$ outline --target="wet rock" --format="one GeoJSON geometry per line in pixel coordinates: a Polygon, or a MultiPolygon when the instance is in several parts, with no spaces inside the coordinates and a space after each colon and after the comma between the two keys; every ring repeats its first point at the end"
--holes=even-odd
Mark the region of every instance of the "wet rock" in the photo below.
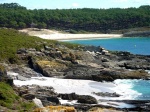
{"type": "Polygon", "coordinates": [[[59,103],[60,105],[59,99],[55,96],[50,96],[52,97],[47,97],[47,100],[58,105],[59,103]]]}
{"type": "Polygon", "coordinates": [[[79,96],[77,94],[73,93],[69,94],[59,94],[58,97],[60,97],[64,100],[77,100],[79,96]]]}
{"type": "Polygon", "coordinates": [[[120,95],[116,93],[112,93],[104,92],[106,93],[100,92],[96,93],[94,92],[92,93],[98,96],[107,97],[120,97],[120,95]]]}
{"type": "Polygon", "coordinates": [[[16,89],[16,90],[19,94],[21,96],[28,100],[32,100],[36,98],[35,97],[40,100],[41,100],[42,104],[45,106],[47,106],[51,104],[52,105],[60,104],[58,99],[57,97],[57,93],[55,93],[53,88],[51,87],[43,87],[35,85],[30,85],[32,86],[23,86],[16,89]]]}
{"type": "Polygon", "coordinates": [[[93,97],[88,95],[79,95],[75,93],[70,93],[72,94],[60,94],[57,96],[62,98],[60,99],[67,100],[77,100],[78,103],[91,104],[97,104],[97,100],[93,97]]]}
{"type": "Polygon", "coordinates": [[[96,99],[94,97],[87,95],[80,95],[77,101],[78,103],[91,104],[97,104],[98,103],[96,99]]]}

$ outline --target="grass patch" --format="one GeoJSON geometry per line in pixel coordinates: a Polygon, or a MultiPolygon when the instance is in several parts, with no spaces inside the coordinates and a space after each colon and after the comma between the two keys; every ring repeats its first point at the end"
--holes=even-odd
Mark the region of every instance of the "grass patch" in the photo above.
{"type": "Polygon", "coordinates": [[[6,108],[14,110],[19,110],[21,112],[22,110],[22,112],[26,110],[27,111],[32,111],[35,107],[34,103],[30,102],[28,102],[19,97],[15,92],[12,87],[7,84],[3,82],[0,82],[0,105],[4,107],[8,107],[6,108]]]}
{"type": "Polygon", "coordinates": [[[62,44],[68,47],[69,48],[76,48],[79,46],[75,44],[72,44],[60,42],[53,40],[47,40],[43,39],[33,36],[28,36],[27,34],[21,33],[16,30],[12,29],[0,29],[0,61],[5,61],[13,63],[17,63],[18,59],[19,60],[17,56],[16,55],[17,50],[21,48],[35,48],[37,50],[41,50],[39,49],[44,48],[44,45],[55,45],[53,46],[57,45],[62,44]]]}

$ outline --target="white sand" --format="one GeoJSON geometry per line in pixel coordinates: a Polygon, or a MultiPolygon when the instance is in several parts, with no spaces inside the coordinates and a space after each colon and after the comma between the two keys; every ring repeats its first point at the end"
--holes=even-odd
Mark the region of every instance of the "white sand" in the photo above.
{"type": "Polygon", "coordinates": [[[18,30],[21,32],[27,33],[32,36],[37,36],[44,39],[60,40],[70,40],[74,39],[72,40],[79,39],[92,39],[107,38],[115,38],[122,37],[122,34],[74,34],[64,33],[54,30],[50,30],[46,29],[38,30],[36,29],[34,30],[30,28],[28,29],[18,30]]]}
{"type": "Polygon", "coordinates": [[[114,34],[53,34],[47,35],[44,34],[40,35],[34,35],[44,39],[60,40],[70,40],[85,39],[93,39],[108,38],[115,38],[122,37],[122,35],[114,34]]]}

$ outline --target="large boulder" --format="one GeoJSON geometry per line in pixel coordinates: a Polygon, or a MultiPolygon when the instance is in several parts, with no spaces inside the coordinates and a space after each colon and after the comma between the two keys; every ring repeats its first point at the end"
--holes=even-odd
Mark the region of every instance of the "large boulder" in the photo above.
{"type": "Polygon", "coordinates": [[[58,100],[57,96],[49,96],[51,97],[47,97],[47,100],[58,105],[60,104],[59,99],[58,100]]]}
{"type": "Polygon", "coordinates": [[[75,93],[72,93],[68,94],[59,94],[58,97],[60,97],[64,100],[77,100],[79,96],[75,93]]]}
{"type": "Polygon", "coordinates": [[[60,99],[67,100],[77,100],[78,103],[91,104],[97,104],[97,100],[93,97],[88,95],[80,95],[73,93],[69,94],[60,94],[57,96],[62,98],[60,99]]]}
{"type": "Polygon", "coordinates": [[[68,68],[67,67],[64,63],[59,62],[55,60],[50,61],[46,60],[39,60],[41,61],[36,61],[36,67],[35,68],[39,71],[45,76],[47,77],[58,76],[63,76],[63,71],[68,68]]]}
{"type": "Polygon", "coordinates": [[[96,99],[96,98],[93,97],[88,95],[80,95],[77,102],[79,103],[90,104],[97,104],[98,103],[96,99]]]}

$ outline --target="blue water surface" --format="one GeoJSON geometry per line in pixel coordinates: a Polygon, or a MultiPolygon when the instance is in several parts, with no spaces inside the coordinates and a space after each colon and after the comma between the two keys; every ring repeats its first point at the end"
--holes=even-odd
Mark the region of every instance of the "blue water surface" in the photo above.
{"type": "Polygon", "coordinates": [[[128,89],[131,89],[135,91],[136,92],[131,93],[130,91],[130,95],[131,94],[133,99],[131,100],[150,100],[150,80],[141,80],[143,79],[139,80],[135,79],[134,80],[126,79],[120,79],[113,81],[118,85],[120,85],[120,89],[126,89],[128,92],[128,89]],[[121,87],[121,85],[124,85],[124,87],[122,88],[121,87]]]}
{"type": "MultiPolygon", "coordinates": [[[[127,51],[132,53],[135,54],[150,55],[150,38],[148,37],[130,37],[128,38],[124,37],[122,38],[117,38],[101,39],[85,40],[70,40],[67,42],[76,43],[77,43],[85,45],[91,45],[104,47],[106,49],[114,51],[127,51]]],[[[129,89],[131,89],[142,95],[137,95],[136,99],[139,100],[150,100],[150,80],[147,81],[143,80],[119,80],[121,81],[117,84],[127,84],[125,85],[132,88],[129,89]]]]}
{"type": "Polygon", "coordinates": [[[68,42],[81,44],[86,45],[102,46],[103,47],[106,49],[114,51],[127,51],[132,53],[135,54],[150,55],[150,38],[148,37],[132,37],[126,38],[128,37],[124,37],[122,38],[117,38],[101,39],[85,40],[69,40],[68,42]]]}

